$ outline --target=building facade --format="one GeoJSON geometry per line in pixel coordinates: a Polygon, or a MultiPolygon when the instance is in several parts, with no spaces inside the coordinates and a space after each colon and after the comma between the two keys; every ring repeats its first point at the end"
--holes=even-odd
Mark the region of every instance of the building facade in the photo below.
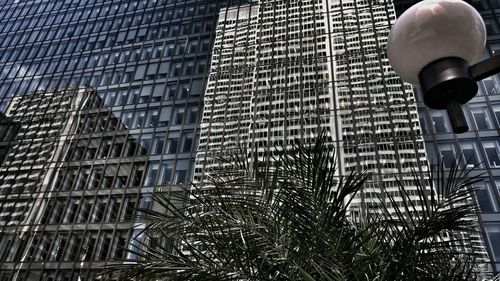
{"type": "Polygon", "coordinates": [[[202,100],[208,75],[218,13],[223,6],[240,5],[239,1],[149,0],[79,1],[25,1],[1,0],[0,6],[0,162],[0,280],[106,280],[98,274],[111,259],[132,258],[124,249],[141,228],[132,221],[138,207],[149,207],[151,193],[155,186],[162,186],[164,191],[192,178],[201,118],[202,100]]]}
{"type": "MultiPolygon", "coordinates": [[[[421,111],[420,121],[417,108],[420,104],[410,85],[404,84],[390,68],[385,51],[389,28],[397,17],[393,1],[317,0],[151,0],[24,1],[0,0],[0,162],[0,280],[106,280],[97,274],[113,259],[134,259],[124,249],[142,228],[133,219],[137,207],[151,208],[150,194],[156,190],[176,192],[176,185],[185,183],[195,175],[202,181],[205,171],[213,165],[217,156],[244,147],[262,159],[266,158],[275,145],[287,145],[297,140],[310,141],[322,130],[327,131],[339,159],[339,174],[361,169],[373,174],[372,183],[354,202],[354,209],[377,208],[374,203],[381,192],[377,182],[383,182],[389,193],[397,190],[395,177],[400,178],[412,194],[413,168],[422,176],[428,171],[425,144],[431,159],[440,155],[432,150],[438,134],[429,134],[428,112],[421,111]]],[[[497,239],[495,226],[484,223],[491,241],[497,239]]],[[[494,139],[499,130],[488,129],[488,137],[494,139]]],[[[494,122],[492,104],[488,121],[494,122]]],[[[494,169],[484,166],[494,179],[494,169]]],[[[491,193],[477,193],[482,198],[491,193]]]]}
{"type": "Polygon", "coordinates": [[[220,12],[207,87],[204,100],[204,108],[196,168],[197,174],[203,179],[203,173],[220,156],[242,147],[263,159],[270,161],[269,152],[277,146],[288,145],[297,140],[309,142],[317,136],[320,131],[327,131],[339,159],[339,173],[344,174],[358,168],[372,174],[372,182],[354,202],[352,206],[377,209],[376,203],[382,191],[379,184],[383,183],[388,192],[397,192],[396,177],[400,179],[410,192],[414,192],[412,169],[423,175],[428,171],[424,146],[414,96],[410,85],[403,84],[390,67],[385,52],[389,28],[396,18],[392,2],[386,1],[371,2],[365,1],[253,1],[250,5],[226,8],[220,12]]]}
{"type": "MultiPolygon", "coordinates": [[[[478,82],[479,91],[476,97],[463,107],[470,128],[468,132],[459,135],[453,134],[448,118],[445,111],[432,110],[424,106],[419,89],[415,88],[419,112],[427,153],[430,161],[436,163],[437,159],[442,159],[446,165],[450,164],[457,155],[463,156],[462,167],[470,167],[477,166],[474,173],[483,176],[483,182],[477,184],[476,198],[480,208],[479,227],[484,233],[484,241],[491,262],[490,270],[494,272],[500,272],[500,147],[500,75],[495,75],[478,82]]],[[[500,53],[500,2],[496,0],[476,0],[468,2],[479,11],[485,22],[487,34],[487,45],[481,57],[481,60],[500,53]]],[[[395,1],[396,10],[399,15],[416,1],[402,1],[395,1]]]]}

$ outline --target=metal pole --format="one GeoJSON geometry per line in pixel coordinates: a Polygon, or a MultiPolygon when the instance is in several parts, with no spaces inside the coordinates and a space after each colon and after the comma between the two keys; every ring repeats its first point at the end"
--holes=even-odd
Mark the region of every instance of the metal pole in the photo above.
{"type": "Polygon", "coordinates": [[[450,99],[448,103],[446,108],[454,133],[458,134],[466,132],[469,128],[466,121],[465,116],[460,103],[454,99],[450,99]]]}

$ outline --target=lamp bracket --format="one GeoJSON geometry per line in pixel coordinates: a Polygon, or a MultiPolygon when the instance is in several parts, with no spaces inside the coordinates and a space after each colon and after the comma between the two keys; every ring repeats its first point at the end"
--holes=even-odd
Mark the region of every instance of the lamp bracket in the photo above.
{"type": "Polygon", "coordinates": [[[469,130],[461,105],[467,102],[474,97],[478,89],[476,82],[471,75],[467,62],[461,58],[453,57],[448,57],[433,62],[423,68],[419,75],[420,84],[423,94],[424,103],[430,108],[439,109],[446,109],[454,131],[456,133],[463,133],[469,130]]]}
{"type": "Polygon", "coordinates": [[[500,55],[496,55],[485,60],[479,62],[469,67],[469,72],[474,81],[479,81],[483,79],[498,73],[500,72],[500,55]]]}

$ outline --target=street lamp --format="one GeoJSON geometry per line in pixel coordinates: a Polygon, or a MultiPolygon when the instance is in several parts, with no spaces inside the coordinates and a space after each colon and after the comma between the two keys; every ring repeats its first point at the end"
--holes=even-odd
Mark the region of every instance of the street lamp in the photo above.
{"type": "Polygon", "coordinates": [[[429,107],[435,109],[446,109],[450,118],[454,133],[462,133],[468,131],[468,126],[461,106],[473,98],[477,92],[478,88],[476,82],[494,74],[500,72],[500,55],[492,57],[481,62],[477,62],[484,48],[486,40],[486,32],[483,20],[480,15],[472,6],[461,0],[424,0],[412,6],[399,17],[390,31],[387,50],[389,61],[395,71],[405,81],[420,86],[423,93],[424,103],[429,107]]]}

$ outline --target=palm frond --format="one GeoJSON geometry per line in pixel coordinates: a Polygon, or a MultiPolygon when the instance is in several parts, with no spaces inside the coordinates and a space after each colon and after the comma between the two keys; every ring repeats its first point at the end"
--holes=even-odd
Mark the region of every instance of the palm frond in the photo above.
{"type": "Polygon", "coordinates": [[[351,217],[351,204],[370,179],[368,174],[354,170],[344,177],[337,172],[334,151],[326,134],[320,134],[314,144],[296,143],[288,147],[277,148],[270,161],[260,161],[256,155],[242,149],[237,153],[219,158],[219,166],[209,171],[201,182],[171,194],[159,192],[153,194],[154,209],[140,209],[141,217],[146,226],[140,234],[143,240],[134,241],[127,250],[135,259],[111,264],[107,269],[121,278],[143,280],[337,280],[470,280],[475,276],[475,256],[467,248],[474,230],[473,220],[476,210],[473,200],[472,185],[479,180],[470,171],[461,169],[457,166],[425,175],[413,172],[412,190],[408,190],[403,180],[397,180],[397,195],[392,194],[386,187],[380,185],[380,212],[370,213],[358,222],[351,217]]]}

